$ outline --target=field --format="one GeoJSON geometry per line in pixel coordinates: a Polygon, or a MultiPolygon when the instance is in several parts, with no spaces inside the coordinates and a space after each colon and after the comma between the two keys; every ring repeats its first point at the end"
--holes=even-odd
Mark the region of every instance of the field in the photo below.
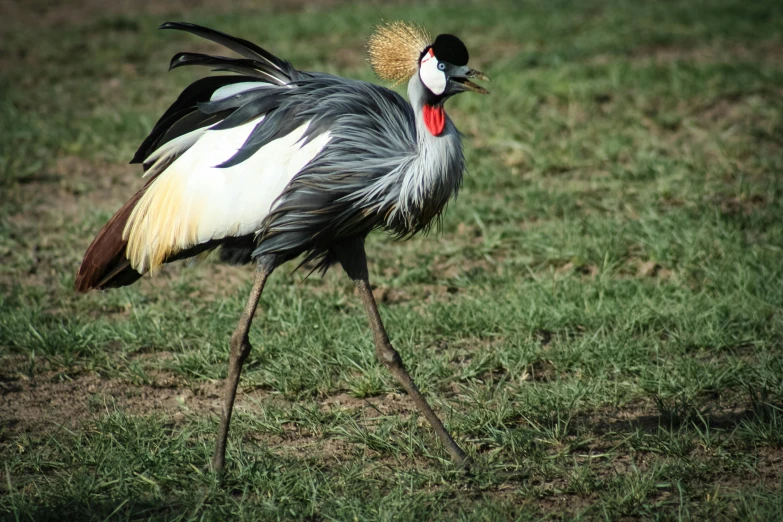
{"type": "Polygon", "coordinates": [[[516,520],[539,519],[779,520],[783,507],[783,2],[745,0],[626,2],[619,0],[358,2],[305,0],[118,2],[36,0],[0,4],[0,473],[0,520],[516,520]],[[392,341],[456,438],[477,462],[469,474],[454,468],[433,433],[390,374],[376,362],[365,313],[349,279],[336,267],[323,278],[282,266],[269,281],[257,315],[229,441],[227,474],[222,481],[206,467],[213,448],[229,340],[251,285],[253,267],[228,267],[209,260],[191,267],[176,263],[126,289],[77,295],[71,289],[81,256],[101,226],[142,183],[139,166],[127,164],[139,143],[182,88],[206,70],[167,70],[169,58],[178,51],[223,52],[217,46],[183,33],[154,30],[164,20],[183,20],[208,25],[256,42],[301,68],[372,80],[363,45],[377,22],[397,18],[419,21],[433,31],[458,33],[471,49],[471,65],[492,76],[491,96],[459,95],[446,108],[465,136],[469,172],[439,231],[401,243],[376,232],[367,245],[372,281],[392,341]]]}

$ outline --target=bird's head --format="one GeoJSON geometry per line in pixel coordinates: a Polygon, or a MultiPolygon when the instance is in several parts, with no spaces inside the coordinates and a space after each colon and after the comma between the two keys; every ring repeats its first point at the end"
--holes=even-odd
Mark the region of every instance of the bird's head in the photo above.
{"type": "Polygon", "coordinates": [[[382,79],[398,84],[408,80],[414,75],[418,76],[427,91],[430,105],[440,104],[447,98],[455,94],[467,91],[488,94],[486,89],[472,82],[471,79],[490,80],[486,75],[467,66],[469,55],[467,48],[459,38],[450,34],[440,34],[433,40],[420,26],[400,21],[396,21],[379,26],[369,40],[368,47],[369,61],[375,73],[382,79]]]}

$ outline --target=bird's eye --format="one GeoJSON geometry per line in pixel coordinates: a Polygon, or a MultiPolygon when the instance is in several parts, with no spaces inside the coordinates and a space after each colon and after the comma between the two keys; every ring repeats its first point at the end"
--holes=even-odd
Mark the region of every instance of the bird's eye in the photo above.
{"type": "Polygon", "coordinates": [[[441,63],[438,64],[438,69],[442,71],[444,71],[446,67],[445,65],[446,64],[441,62],[441,63]]]}

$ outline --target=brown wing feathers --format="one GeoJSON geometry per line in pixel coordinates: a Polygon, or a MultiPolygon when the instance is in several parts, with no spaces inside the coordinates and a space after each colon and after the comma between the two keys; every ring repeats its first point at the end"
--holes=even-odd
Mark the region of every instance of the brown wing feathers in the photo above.
{"type": "Polygon", "coordinates": [[[134,208],[149,185],[149,182],[133,196],[133,197],[120,208],[98,234],[89,247],[78,270],[75,282],[75,288],[77,292],[84,293],[92,289],[100,289],[130,285],[143,275],[131,268],[126,256],[127,240],[123,239],[123,232],[129,217],[134,208]]]}

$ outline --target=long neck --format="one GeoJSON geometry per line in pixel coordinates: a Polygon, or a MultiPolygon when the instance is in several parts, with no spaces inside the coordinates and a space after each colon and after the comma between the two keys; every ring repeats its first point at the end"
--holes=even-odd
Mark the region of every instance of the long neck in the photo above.
{"type": "Polygon", "coordinates": [[[446,133],[446,127],[449,125],[454,126],[446,114],[442,102],[438,102],[436,98],[427,90],[417,74],[412,76],[408,84],[408,97],[416,115],[417,131],[419,135],[419,143],[422,143],[422,139],[433,136],[438,137],[446,133]],[[427,135],[422,135],[423,130],[427,135]]]}
{"type": "Polygon", "coordinates": [[[406,170],[400,193],[400,209],[406,223],[406,228],[416,231],[428,227],[433,218],[439,215],[450,198],[456,194],[461,184],[464,161],[459,133],[447,115],[443,113],[443,127],[440,133],[433,133],[432,122],[427,120],[427,92],[418,75],[414,75],[408,83],[408,94],[415,116],[417,140],[417,150],[406,170]]]}

